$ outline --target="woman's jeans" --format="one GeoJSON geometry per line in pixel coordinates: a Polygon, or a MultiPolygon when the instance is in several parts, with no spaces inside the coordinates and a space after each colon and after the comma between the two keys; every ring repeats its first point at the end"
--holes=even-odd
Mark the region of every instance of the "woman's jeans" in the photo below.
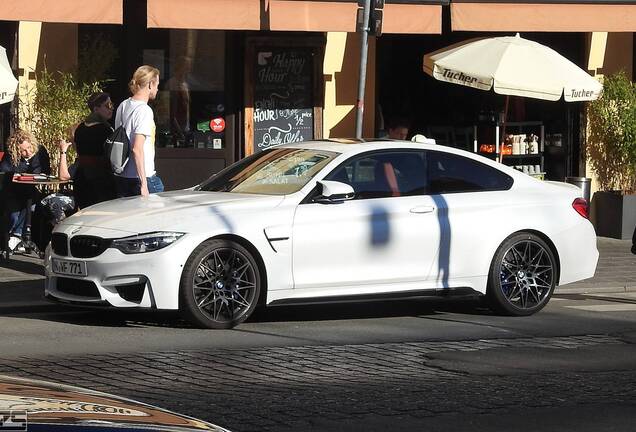
{"type": "MultiPolygon", "coordinates": [[[[141,194],[141,186],[139,178],[131,178],[115,176],[116,187],[117,191],[117,197],[124,197],[137,196],[141,194]]],[[[151,177],[147,177],[147,185],[149,193],[158,193],[164,191],[164,186],[161,179],[156,174],[151,177]]]]}
{"type": "Polygon", "coordinates": [[[9,233],[16,236],[21,237],[23,230],[26,217],[26,209],[24,209],[9,213],[10,214],[9,229],[9,233]]]}

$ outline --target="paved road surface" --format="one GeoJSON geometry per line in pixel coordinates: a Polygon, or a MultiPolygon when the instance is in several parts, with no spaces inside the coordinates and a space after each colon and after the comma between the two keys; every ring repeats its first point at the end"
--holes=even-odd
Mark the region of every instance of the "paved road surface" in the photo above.
{"type": "Polygon", "coordinates": [[[235,331],[209,331],[192,329],[172,315],[61,310],[44,305],[36,312],[19,309],[0,318],[0,339],[4,342],[0,374],[34,377],[96,389],[127,396],[208,420],[237,431],[482,430],[631,430],[636,421],[636,294],[632,293],[585,295],[558,295],[542,313],[524,319],[495,316],[475,302],[438,300],[270,309],[262,312],[235,331]]]}

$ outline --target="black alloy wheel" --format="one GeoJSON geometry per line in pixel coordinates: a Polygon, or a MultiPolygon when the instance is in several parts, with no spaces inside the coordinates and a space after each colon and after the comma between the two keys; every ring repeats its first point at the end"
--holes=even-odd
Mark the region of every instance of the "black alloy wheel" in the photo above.
{"type": "Polygon", "coordinates": [[[180,308],[187,319],[199,327],[215,329],[226,329],[235,327],[249,317],[257,305],[260,291],[260,274],[256,262],[248,250],[236,242],[225,240],[209,240],[197,247],[187,261],[182,274],[180,288],[180,308]]]}
{"type": "Polygon", "coordinates": [[[507,315],[524,316],[533,314],[540,310],[547,304],[555,289],[557,278],[557,269],[555,257],[550,247],[539,237],[530,233],[518,233],[506,239],[496,252],[491,265],[488,283],[487,295],[493,308],[498,312],[507,315]]]}

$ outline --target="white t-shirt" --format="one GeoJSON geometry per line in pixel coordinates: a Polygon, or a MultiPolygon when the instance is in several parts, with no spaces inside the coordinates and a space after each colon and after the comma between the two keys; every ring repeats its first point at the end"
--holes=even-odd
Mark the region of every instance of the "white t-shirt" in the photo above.
{"type": "Polygon", "coordinates": [[[140,134],[145,136],[144,149],[144,165],[146,177],[150,177],[155,175],[155,132],[156,128],[152,109],[145,102],[128,98],[119,105],[116,112],[115,121],[115,128],[119,127],[125,120],[124,126],[131,145],[130,161],[129,160],[120,176],[130,178],[137,178],[139,177],[132,149],[135,134],[140,134]]]}

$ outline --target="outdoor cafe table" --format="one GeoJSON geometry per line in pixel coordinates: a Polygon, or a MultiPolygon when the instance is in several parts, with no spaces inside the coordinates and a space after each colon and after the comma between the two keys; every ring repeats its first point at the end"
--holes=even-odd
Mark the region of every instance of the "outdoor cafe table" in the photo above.
{"type": "MultiPolygon", "coordinates": [[[[35,187],[39,186],[45,189],[49,189],[72,183],[72,180],[63,180],[53,176],[38,174],[14,174],[12,181],[15,184],[35,187]]],[[[24,226],[23,239],[24,245],[27,250],[31,249],[37,251],[37,247],[32,243],[30,237],[33,197],[32,193],[25,191],[28,196],[26,199],[26,210],[24,226]]]]}

